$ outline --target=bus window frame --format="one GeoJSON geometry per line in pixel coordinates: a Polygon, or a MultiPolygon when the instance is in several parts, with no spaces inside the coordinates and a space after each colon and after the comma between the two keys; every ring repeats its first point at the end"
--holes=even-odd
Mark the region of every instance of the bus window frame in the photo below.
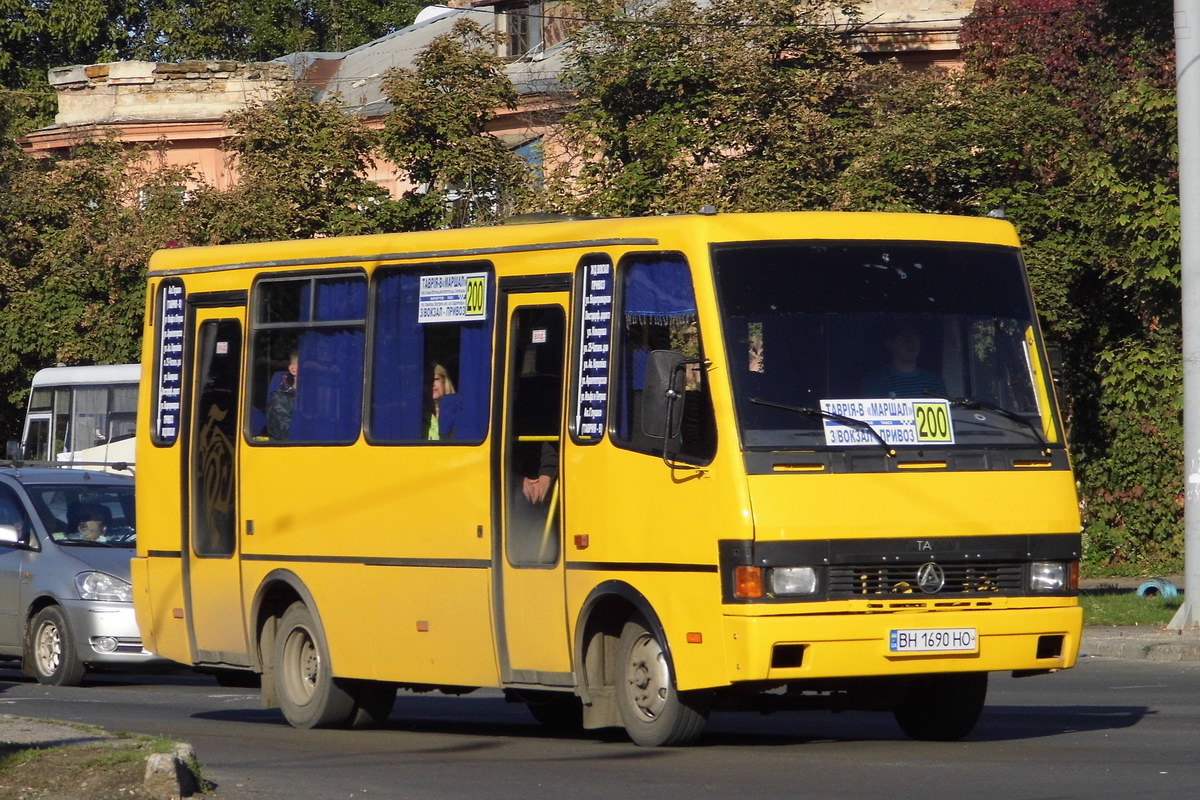
{"type": "MultiPolygon", "coordinates": [[[[613,284],[612,325],[610,352],[610,378],[606,435],[613,445],[620,449],[662,459],[664,442],[657,440],[643,447],[638,445],[632,429],[630,439],[622,438],[618,427],[624,401],[621,393],[624,387],[624,359],[627,336],[624,322],[626,302],[624,276],[633,260],[663,260],[676,259],[687,265],[693,300],[696,305],[695,315],[700,357],[704,359],[705,347],[702,319],[696,294],[696,283],[692,260],[681,250],[640,250],[624,253],[615,266],[613,284]]],[[[713,404],[711,379],[702,368],[699,378],[706,388],[707,402],[713,404]]],[[[715,459],[716,445],[714,440],[712,453],[696,462],[693,466],[707,466],[715,459]]],[[[686,461],[686,456],[675,455],[686,461]]]]}
{"type": "MultiPolygon", "coordinates": [[[[484,259],[465,261],[441,261],[381,264],[372,272],[368,289],[367,322],[364,362],[365,377],[363,399],[362,432],[363,438],[370,446],[391,447],[480,447],[487,441],[492,423],[492,385],[497,365],[496,344],[496,316],[498,312],[496,268],[492,261],[484,259]],[[487,395],[483,400],[485,409],[483,434],[479,438],[463,439],[386,438],[375,434],[375,416],[374,397],[376,372],[374,368],[377,336],[380,284],[386,277],[406,275],[447,275],[466,272],[487,272],[488,299],[486,321],[490,325],[488,371],[485,380],[487,395]]],[[[461,384],[461,334],[457,381],[461,384]]],[[[420,391],[428,391],[429,387],[422,385],[420,391]]],[[[422,361],[426,361],[426,354],[422,352],[422,361]]]]}
{"type": "MultiPolygon", "coordinates": [[[[242,413],[241,436],[248,446],[269,448],[315,446],[326,447],[346,447],[354,445],[363,435],[366,406],[366,394],[371,305],[371,277],[361,265],[348,265],[343,268],[309,269],[256,275],[250,287],[246,315],[241,407],[242,413]],[[256,368],[259,333],[266,331],[297,331],[317,330],[323,328],[357,329],[363,332],[363,361],[359,372],[363,391],[359,405],[358,435],[350,440],[274,440],[259,436],[251,430],[254,382],[259,378],[256,368]],[[315,321],[311,318],[317,292],[310,290],[308,321],[259,322],[260,302],[264,285],[307,280],[311,288],[323,281],[333,281],[347,278],[361,278],[366,295],[362,320],[347,319],[315,321]]],[[[268,393],[264,400],[264,415],[267,410],[268,393]]]]}

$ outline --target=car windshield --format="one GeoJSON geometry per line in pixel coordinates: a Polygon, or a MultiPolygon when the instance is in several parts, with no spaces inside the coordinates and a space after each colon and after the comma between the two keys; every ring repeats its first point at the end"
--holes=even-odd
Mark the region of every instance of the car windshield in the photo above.
{"type": "Polygon", "coordinates": [[[912,444],[961,445],[1044,444],[1042,408],[1050,396],[1034,344],[1034,315],[1017,249],[983,245],[904,242],[802,242],[714,245],[714,272],[743,445],[749,448],[787,449],[845,445],[912,444]]]}
{"type": "Polygon", "coordinates": [[[102,486],[82,484],[39,484],[25,486],[44,525],[53,540],[63,545],[85,547],[93,546],[132,548],[136,546],[134,491],[132,486],[102,486]]]}

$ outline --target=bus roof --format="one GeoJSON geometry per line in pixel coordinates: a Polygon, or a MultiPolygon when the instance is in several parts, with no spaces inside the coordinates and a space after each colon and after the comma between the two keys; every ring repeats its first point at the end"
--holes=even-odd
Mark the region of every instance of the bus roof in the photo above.
{"type": "Polygon", "coordinates": [[[864,212],[779,212],[698,214],[632,218],[604,218],[431,231],[382,234],[158,250],[149,261],[150,277],[214,271],[443,259],[482,258],[498,253],[558,249],[589,249],[628,246],[672,249],[697,240],[711,243],[778,240],[855,240],[965,242],[1016,247],[1020,244],[1012,224],[1000,219],[929,214],[864,212]]]}
{"type": "Polygon", "coordinates": [[[32,388],[51,386],[84,385],[135,384],[139,382],[141,369],[139,364],[118,364],[114,365],[68,366],[49,367],[38,371],[32,381],[32,388]]]}

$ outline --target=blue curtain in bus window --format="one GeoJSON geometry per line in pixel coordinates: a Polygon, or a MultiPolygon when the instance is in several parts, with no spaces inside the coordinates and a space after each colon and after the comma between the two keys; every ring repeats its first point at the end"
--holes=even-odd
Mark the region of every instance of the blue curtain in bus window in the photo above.
{"type": "Polygon", "coordinates": [[[423,366],[424,341],[422,328],[417,322],[418,283],[412,276],[393,273],[380,279],[377,284],[373,362],[370,430],[373,440],[386,441],[414,440],[420,437],[424,385],[423,366]]]}
{"type": "MultiPolygon", "coordinates": [[[[366,283],[358,277],[318,281],[316,302],[313,307],[313,322],[348,322],[352,325],[304,329],[300,337],[296,400],[290,433],[290,440],[348,443],[357,439],[361,424],[364,342],[363,324],[366,306],[366,283]]],[[[307,288],[302,297],[302,307],[307,305],[307,288]]]]}
{"type": "Polygon", "coordinates": [[[632,434],[633,393],[643,390],[647,356],[650,350],[669,348],[669,332],[672,326],[695,320],[696,302],[689,269],[686,260],[663,258],[638,262],[628,262],[624,265],[622,278],[624,343],[622,384],[624,389],[617,425],[620,437],[628,441],[632,434]],[[652,335],[653,342],[643,338],[652,335]]]}
{"type": "Polygon", "coordinates": [[[626,318],[649,324],[667,325],[681,318],[695,318],[696,304],[690,274],[686,262],[679,260],[658,260],[645,263],[632,263],[626,268],[624,286],[624,314],[626,318]]]}
{"type": "MultiPolygon", "coordinates": [[[[391,273],[377,282],[370,426],[372,440],[392,442],[422,440],[425,432],[425,399],[429,390],[425,352],[425,325],[418,323],[419,273],[391,273]]],[[[457,323],[459,331],[458,374],[456,378],[457,419],[453,433],[454,441],[480,442],[487,433],[492,321],[489,307],[489,318],[483,322],[457,323]]],[[[493,296],[493,281],[489,274],[488,298],[493,296]]]]}
{"type": "MultiPolygon", "coordinates": [[[[460,328],[460,353],[458,393],[460,400],[459,418],[453,434],[457,441],[482,441],[486,436],[488,424],[488,403],[490,383],[491,348],[492,337],[491,312],[489,307],[489,319],[482,322],[463,323],[460,328]]],[[[488,297],[493,297],[492,289],[489,284],[488,297]]]]}

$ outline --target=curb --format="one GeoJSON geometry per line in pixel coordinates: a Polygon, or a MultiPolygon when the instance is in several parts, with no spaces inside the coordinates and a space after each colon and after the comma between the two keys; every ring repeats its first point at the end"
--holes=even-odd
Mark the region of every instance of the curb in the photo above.
{"type": "Polygon", "coordinates": [[[1125,627],[1084,627],[1079,654],[1084,657],[1103,657],[1147,660],[1178,663],[1200,663],[1200,630],[1177,631],[1153,628],[1125,627]]]}

